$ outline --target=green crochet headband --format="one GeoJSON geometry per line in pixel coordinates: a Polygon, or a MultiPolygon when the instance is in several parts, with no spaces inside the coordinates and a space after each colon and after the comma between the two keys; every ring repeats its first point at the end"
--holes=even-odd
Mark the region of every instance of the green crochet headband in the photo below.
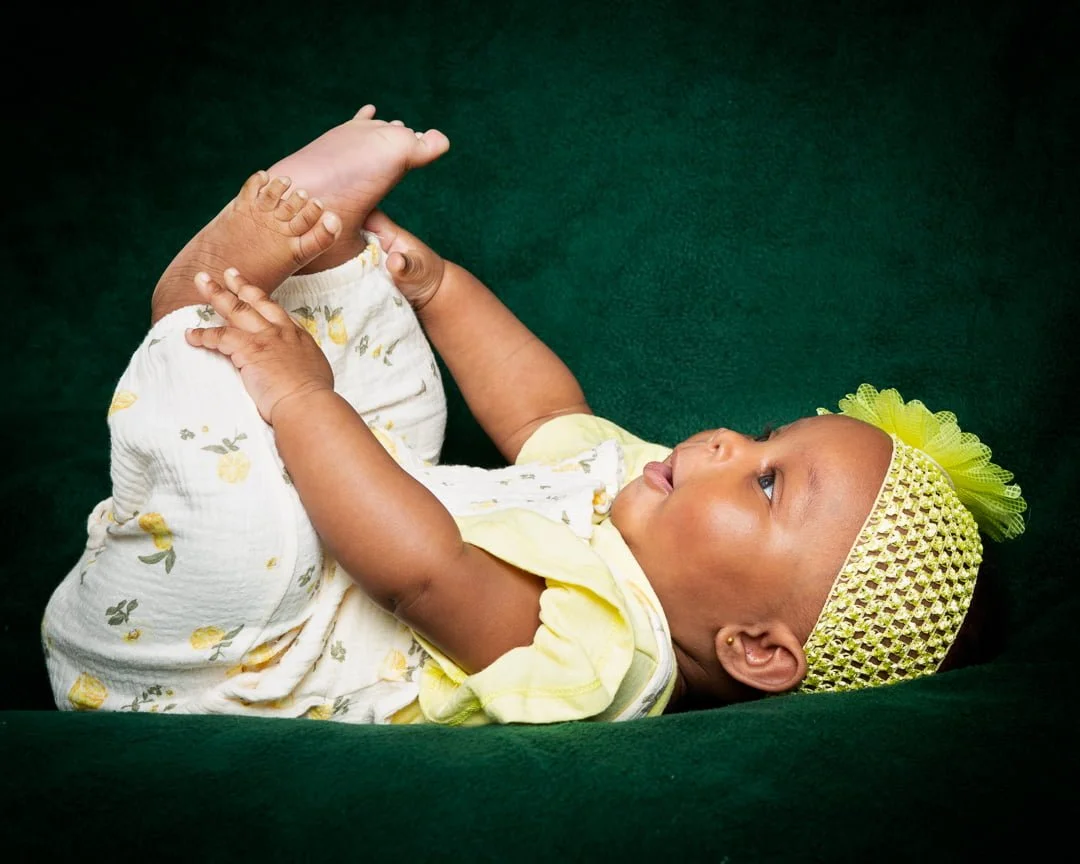
{"type": "MultiPolygon", "coordinates": [[[[894,442],[892,458],[876,500],[829,592],[826,602],[804,647],[808,669],[799,691],[854,690],[918,677],[936,672],[955,639],[969,607],[982,557],[981,530],[994,540],[1010,539],[1023,533],[1026,504],[1010,472],[990,462],[991,450],[974,435],[961,431],[952,412],[932,413],[917,399],[905,403],[896,390],[879,391],[865,383],[839,402],[839,413],[868,423],[888,433],[894,442]]],[[[818,415],[832,413],[819,407],[818,415]]]]}

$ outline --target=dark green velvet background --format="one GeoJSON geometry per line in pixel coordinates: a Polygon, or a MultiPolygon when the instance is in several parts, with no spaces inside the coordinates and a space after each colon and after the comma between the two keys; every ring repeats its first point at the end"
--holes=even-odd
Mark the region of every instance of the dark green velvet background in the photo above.
{"type": "MultiPolygon", "coordinates": [[[[0,754],[0,848],[8,861],[100,852],[163,859],[645,860],[668,854],[705,861],[968,860],[1018,842],[1026,858],[1075,835],[1078,760],[1074,649],[1077,606],[1077,430],[1064,414],[1074,394],[1080,221],[1078,17],[1077,3],[948,2],[477,2],[223,5],[212,15],[179,8],[113,19],[94,12],[40,14],[38,28],[7,34],[36,59],[8,70],[8,158],[3,236],[8,288],[4,434],[0,754]],[[88,510],[109,492],[106,410],[115,381],[147,326],[149,291],[174,252],[258,169],[370,103],[419,127],[438,126],[452,139],[451,153],[392,192],[385,209],[439,250],[473,269],[576,370],[595,409],[645,436],[670,443],[713,423],[751,430],[829,406],[864,380],[954,411],[1017,474],[1031,507],[1028,534],[1001,550],[999,582],[1007,613],[1004,652],[991,664],[873,693],[797,697],[631,724],[466,730],[357,728],[301,721],[63,714],[53,710],[36,634],[47,596],[80,554],[88,510]]],[[[453,392],[446,460],[491,463],[495,456],[453,392]]]]}

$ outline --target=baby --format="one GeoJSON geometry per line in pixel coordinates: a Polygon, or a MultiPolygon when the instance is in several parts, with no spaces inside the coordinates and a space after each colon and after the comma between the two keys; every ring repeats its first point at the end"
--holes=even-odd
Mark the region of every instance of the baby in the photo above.
{"type": "Polygon", "coordinates": [[[955,416],[865,385],[828,411],[752,438],[723,428],[701,432],[671,449],[642,440],[592,413],[573,374],[473,274],[445,260],[374,207],[408,169],[431,163],[450,146],[444,135],[377,120],[370,106],[247,184],[170,264],[153,295],[152,328],[121,379],[110,409],[113,491],[89,517],[87,550],[49,601],[42,638],[56,701],[61,708],[235,713],[377,722],[547,722],[651,716],[691,704],[718,705],[784,692],[848,689],[900,681],[936,671],[953,644],[970,604],[982,554],[979,528],[996,540],[1020,534],[1025,501],[977,438],[958,429],[955,416]],[[437,464],[447,414],[431,340],[476,418],[510,465],[497,471],[437,464]]]}

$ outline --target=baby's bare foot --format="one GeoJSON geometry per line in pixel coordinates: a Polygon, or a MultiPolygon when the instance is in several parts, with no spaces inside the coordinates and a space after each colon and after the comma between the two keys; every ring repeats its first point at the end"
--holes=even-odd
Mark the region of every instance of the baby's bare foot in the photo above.
{"type": "Polygon", "coordinates": [[[291,186],[290,178],[278,175],[271,181],[268,172],[260,171],[250,177],[235,198],[180,251],[159,280],[152,299],[152,324],[178,308],[203,302],[191,282],[197,273],[204,271],[220,281],[227,266],[236,267],[252,280],[272,291],[287,277],[330,248],[341,232],[342,224],[339,217],[302,189],[295,188],[286,196],[291,186]]]}
{"type": "Polygon", "coordinates": [[[272,175],[286,175],[318,197],[343,220],[342,242],[306,270],[325,269],[348,260],[364,248],[367,242],[361,239],[363,224],[373,209],[410,169],[429,164],[449,150],[449,140],[435,128],[420,134],[397,120],[389,122],[375,118],[375,107],[367,104],[350,120],[330,130],[300,150],[277,163],[270,170],[272,175]]]}

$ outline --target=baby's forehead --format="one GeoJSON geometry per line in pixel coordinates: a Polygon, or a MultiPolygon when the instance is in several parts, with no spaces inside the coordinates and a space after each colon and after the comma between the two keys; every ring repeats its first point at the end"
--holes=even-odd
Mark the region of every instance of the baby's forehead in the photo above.
{"type": "Polygon", "coordinates": [[[888,435],[879,429],[861,420],[837,414],[826,414],[801,417],[776,428],[776,434],[789,434],[795,432],[803,434],[825,437],[842,437],[857,436],[877,440],[888,438],[888,435]]]}

